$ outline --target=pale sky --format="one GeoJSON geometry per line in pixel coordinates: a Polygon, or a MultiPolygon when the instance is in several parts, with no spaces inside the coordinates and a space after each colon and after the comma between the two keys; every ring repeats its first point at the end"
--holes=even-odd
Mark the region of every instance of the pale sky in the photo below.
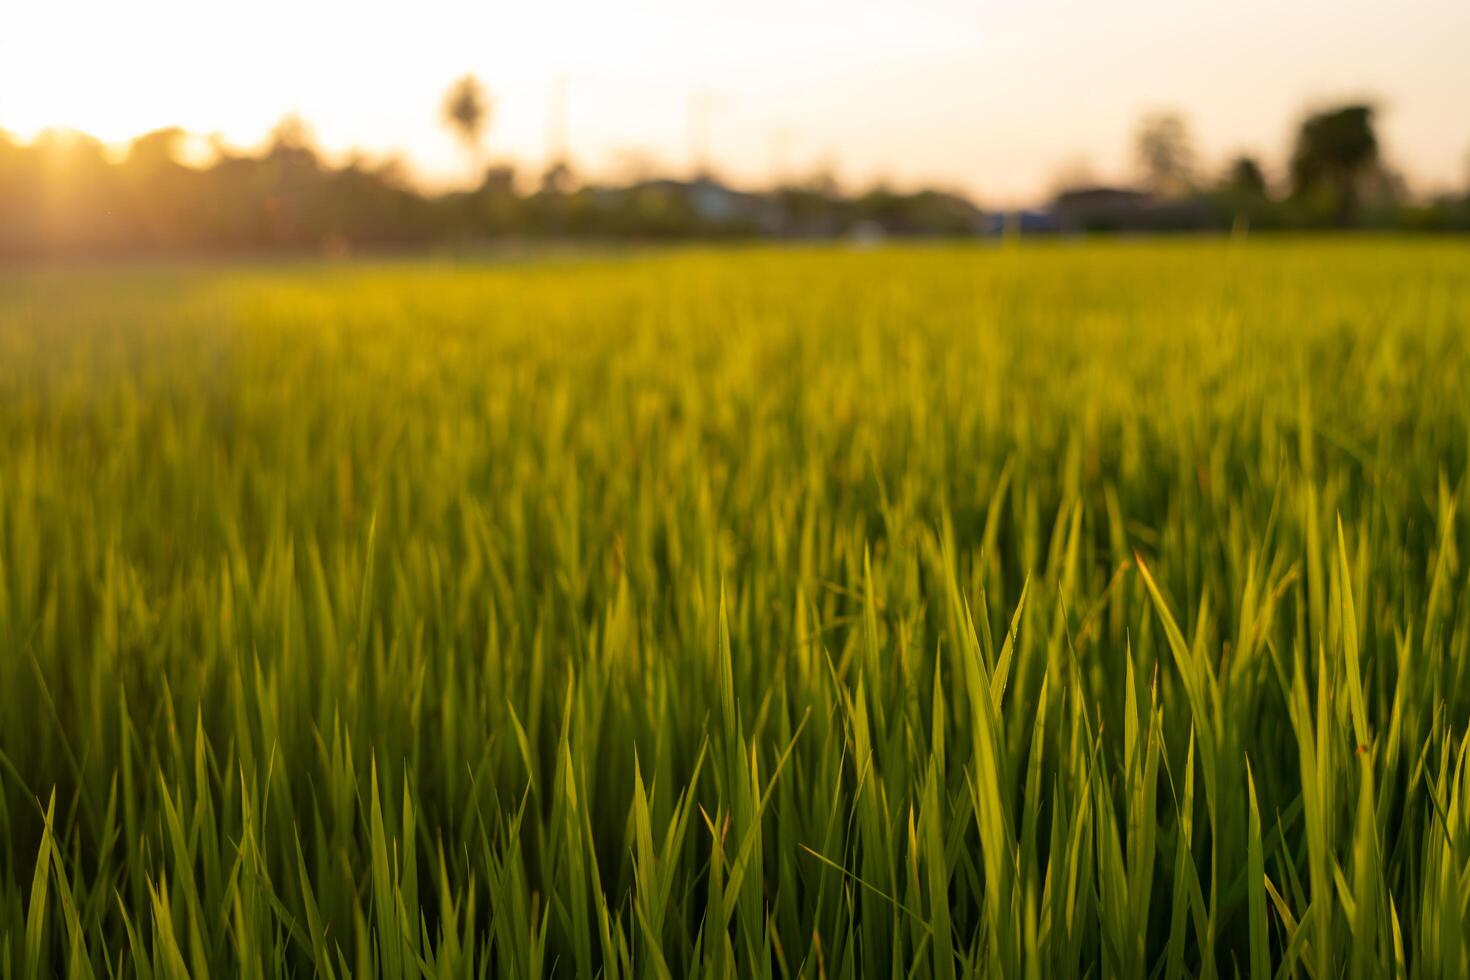
{"type": "Polygon", "coordinates": [[[1059,173],[1083,162],[1101,179],[1125,179],[1131,174],[1133,133],[1139,117],[1152,109],[1176,108],[1189,119],[1200,157],[1212,170],[1237,151],[1259,154],[1271,175],[1280,175],[1294,125],[1306,106],[1368,95],[1379,103],[1386,156],[1422,191],[1470,181],[1470,0],[1093,0],[620,0],[553,0],[541,3],[339,0],[128,0],[0,0],[0,127],[27,139],[46,126],[72,126],[113,142],[168,124],[254,146],[289,111],[304,117],[328,151],[402,155],[424,181],[442,184],[466,179],[463,151],[438,122],[441,92],[464,71],[479,75],[496,100],[488,152],[538,170],[547,158],[551,95],[564,77],[571,155],[581,172],[610,176],[638,156],[672,172],[690,169],[692,107],[706,93],[710,153],[722,174],[752,184],[828,166],[847,184],[931,182],[963,189],[989,204],[1021,202],[1043,195],[1059,173]]]}

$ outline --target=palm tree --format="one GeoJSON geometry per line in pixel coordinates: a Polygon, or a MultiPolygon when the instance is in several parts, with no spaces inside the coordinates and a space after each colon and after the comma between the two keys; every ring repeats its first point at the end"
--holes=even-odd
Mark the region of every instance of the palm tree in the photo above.
{"type": "Polygon", "coordinates": [[[453,83],[446,93],[442,107],[442,119],[446,126],[453,130],[466,149],[476,181],[480,179],[483,148],[483,136],[490,123],[491,102],[482,85],[473,74],[466,74],[453,83]]]}

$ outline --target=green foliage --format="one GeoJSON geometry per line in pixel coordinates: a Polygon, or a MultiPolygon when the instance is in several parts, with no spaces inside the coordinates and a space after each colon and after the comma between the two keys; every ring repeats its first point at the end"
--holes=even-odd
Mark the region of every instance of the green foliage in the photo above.
{"type": "Polygon", "coordinates": [[[0,977],[1077,977],[1458,977],[1470,973],[1470,592],[1462,562],[1470,425],[1470,253],[1457,244],[1367,240],[918,250],[714,252],[508,265],[270,265],[45,272],[0,276],[0,977]]]}
{"type": "Polygon", "coordinates": [[[1379,160],[1379,143],[1374,125],[1374,107],[1367,105],[1346,105],[1310,115],[1300,125],[1290,162],[1292,189],[1295,196],[1330,211],[1339,225],[1348,226],[1356,221],[1366,182],[1379,160]]]}
{"type": "Polygon", "coordinates": [[[505,160],[488,166],[482,142],[494,105],[469,75],[448,92],[443,117],[466,148],[472,174],[465,189],[433,193],[415,185],[399,160],[368,160],[355,154],[341,164],[320,155],[303,120],[284,118],[261,152],[238,152],[216,142],[203,162],[183,163],[189,135],[172,127],[133,139],[125,156],[117,160],[96,139],[71,131],[47,131],[28,143],[17,142],[0,129],[0,259],[11,258],[268,253],[322,254],[334,258],[356,250],[495,247],[513,253],[521,241],[800,238],[832,238],[875,227],[895,236],[973,237],[981,230],[982,212],[961,194],[932,189],[898,192],[877,187],[866,193],[845,196],[826,179],[756,191],[734,189],[708,177],[692,181],[647,175],[627,184],[595,184],[578,177],[564,158],[550,163],[535,189],[505,160]]]}

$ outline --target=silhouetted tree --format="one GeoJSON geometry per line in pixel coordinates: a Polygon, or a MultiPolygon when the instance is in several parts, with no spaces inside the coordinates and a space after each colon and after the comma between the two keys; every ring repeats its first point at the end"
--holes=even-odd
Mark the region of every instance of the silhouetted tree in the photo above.
{"type": "Polygon", "coordinates": [[[126,161],[128,166],[153,171],[166,168],[177,163],[180,146],[188,134],[180,127],[167,127],[155,130],[133,139],[129,145],[126,161]]]}
{"type": "Polygon", "coordinates": [[[1267,183],[1261,166],[1253,157],[1242,155],[1236,157],[1227,165],[1215,189],[1214,198],[1222,213],[1229,216],[1236,231],[1243,231],[1252,227],[1267,228],[1279,226],[1279,208],[1270,198],[1267,183]]]}
{"type": "Polygon", "coordinates": [[[506,164],[487,166],[480,185],[473,194],[475,201],[473,210],[481,224],[481,233],[505,234],[516,231],[522,220],[522,201],[516,190],[516,172],[513,166],[506,164]]]}
{"type": "MultiPolygon", "coordinates": [[[[744,192],[718,182],[659,179],[656,165],[636,166],[610,185],[586,182],[555,156],[544,172],[519,181],[509,166],[480,167],[473,185],[438,194],[417,186],[401,162],[323,156],[302,119],[287,116],[263,146],[246,152],[214,139],[211,153],[185,156],[192,136],[172,128],[139,136],[120,159],[94,139],[74,132],[48,131],[25,143],[0,131],[0,257],[162,250],[265,249],[314,250],[337,256],[365,248],[480,242],[504,235],[530,239],[585,236],[614,239],[728,238],[761,236],[828,237],[876,226],[893,235],[969,235],[981,229],[980,212],[964,197],[935,190],[902,191],[881,185],[854,197],[825,169],[762,194],[744,192]]],[[[1369,112],[1358,106],[1314,116],[1303,128],[1290,176],[1295,195],[1273,201],[1256,161],[1237,158],[1206,193],[1162,202],[1135,190],[1099,186],[1087,165],[1075,163],[1057,179],[1071,193],[1036,222],[1036,230],[1177,231],[1227,227],[1261,229],[1321,226],[1328,215],[1373,226],[1429,231],[1470,231],[1470,195],[1458,190],[1415,201],[1378,155],[1369,112]]],[[[1168,191],[1188,187],[1188,139],[1177,119],[1145,126],[1143,147],[1155,187],[1168,191]]],[[[478,85],[460,87],[471,96],[447,105],[445,118],[477,149],[487,110],[478,85]]]]}
{"type": "Polygon", "coordinates": [[[1373,107],[1363,104],[1354,104],[1316,113],[1307,117],[1300,126],[1291,160],[1291,178],[1293,195],[1301,201],[1322,206],[1331,211],[1340,226],[1348,226],[1356,222],[1361,202],[1363,186],[1375,171],[1379,156],[1379,146],[1373,122],[1373,107]]]}
{"type": "Polygon", "coordinates": [[[541,178],[540,191],[543,195],[564,195],[570,193],[575,183],[575,174],[568,161],[564,159],[555,159],[544,170],[541,178]]]}
{"type": "Polygon", "coordinates": [[[1222,183],[1222,189],[1232,194],[1265,198],[1267,192],[1267,186],[1263,171],[1258,162],[1253,157],[1241,155],[1230,162],[1226,170],[1222,183]]]}
{"type": "Polygon", "coordinates": [[[480,176],[480,167],[483,135],[489,124],[491,108],[489,99],[479,80],[472,74],[466,74],[453,83],[446,93],[442,108],[442,120],[452,129],[467,151],[477,181],[480,176]]]}
{"type": "Polygon", "coordinates": [[[305,150],[310,148],[314,142],[310,126],[299,116],[293,113],[282,117],[271,130],[269,141],[272,149],[284,149],[305,150]]]}
{"type": "Polygon", "coordinates": [[[1179,113],[1161,112],[1146,117],[1140,124],[1136,139],[1136,155],[1146,186],[1155,193],[1165,196],[1174,196],[1186,193],[1192,188],[1194,160],[1192,145],[1187,125],[1179,113]]]}
{"type": "Polygon", "coordinates": [[[188,134],[176,126],[153,131],[136,138],[129,145],[127,155],[114,169],[117,180],[118,207],[116,214],[132,225],[139,237],[151,244],[178,247],[188,242],[192,228],[202,219],[199,172],[180,164],[180,150],[188,134]]]}

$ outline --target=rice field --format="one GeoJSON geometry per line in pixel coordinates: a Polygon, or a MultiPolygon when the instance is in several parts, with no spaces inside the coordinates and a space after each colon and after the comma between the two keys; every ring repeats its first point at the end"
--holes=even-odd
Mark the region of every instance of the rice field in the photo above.
{"type": "Polygon", "coordinates": [[[0,978],[537,977],[1415,977],[1470,976],[1470,522],[1470,246],[1448,241],[1363,238],[679,252],[519,262],[240,263],[0,271],[0,978]]]}

